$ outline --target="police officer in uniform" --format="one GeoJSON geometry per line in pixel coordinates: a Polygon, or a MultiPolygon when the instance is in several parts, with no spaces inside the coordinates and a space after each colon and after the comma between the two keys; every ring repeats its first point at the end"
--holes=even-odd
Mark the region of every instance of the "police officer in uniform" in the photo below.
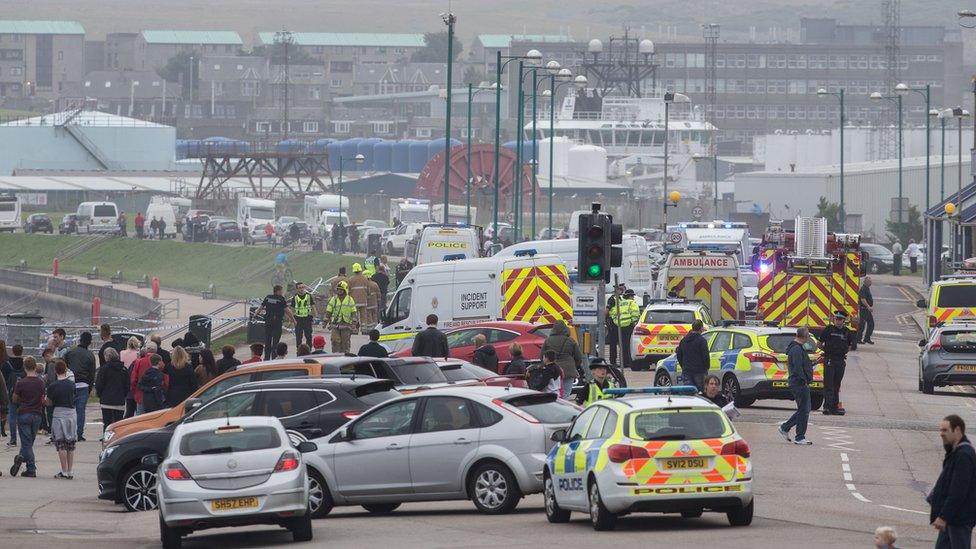
{"type": "Polygon", "coordinates": [[[348,295],[348,284],[345,280],[337,284],[336,293],[329,301],[326,309],[327,323],[327,328],[331,329],[332,351],[338,353],[346,353],[350,352],[352,330],[359,327],[360,318],[355,301],[348,295]]]}
{"type": "Polygon", "coordinates": [[[281,337],[282,325],[288,303],[282,293],[282,285],[275,285],[273,288],[273,293],[265,297],[261,305],[254,314],[256,316],[260,315],[263,311],[265,324],[265,337],[264,360],[269,360],[281,337]]]}
{"type": "Polygon", "coordinates": [[[834,312],[833,323],[824,329],[821,338],[820,345],[824,353],[824,394],[823,415],[845,415],[845,410],[840,406],[839,393],[841,384],[845,371],[847,354],[854,342],[855,333],[846,326],[848,315],[844,312],[839,310],[834,312]]]}
{"type": "Polygon", "coordinates": [[[617,300],[610,308],[609,315],[615,324],[620,327],[620,339],[619,344],[621,348],[622,362],[623,368],[631,368],[632,364],[631,351],[630,346],[631,336],[640,315],[640,308],[635,299],[635,292],[631,289],[627,289],[624,293],[622,298],[617,300]]]}
{"type": "Polygon", "coordinates": [[[314,297],[308,292],[303,282],[296,282],[296,294],[290,299],[290,307],[293,314],[295,325],[296,349],[301,345],[304,339],[310,347],[312,344],[312,328],[314,317],[313,309],[314,305],[314,297]]]}
{"type": "Polygon", "coordinates": [[[589,367],[591,371],[592,378],[581,391],[576,395],[576,403],[585,406],[599,400],[613,397],[604,393],[606,389],[618,387],[609,373],[609,368],[602,358],[592,358],[589,367]]]}

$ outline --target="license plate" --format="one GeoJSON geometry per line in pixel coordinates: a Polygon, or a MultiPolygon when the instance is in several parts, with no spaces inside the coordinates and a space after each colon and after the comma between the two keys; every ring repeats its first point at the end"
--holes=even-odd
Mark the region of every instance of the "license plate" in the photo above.
{"type": "Polygon", "coordinates": [[[211,507],[213,511],[225,511],[249,508],[254,508],[258,507],[258,501],[257,497],[242,497],[238,498],[229,498],[213,500],[211,502],[211,507]]]}
{"type": "Polygon", "coordinates": [[[976,372],[976,364],[957,364],[953,366],[955,372],[976,372]]]}
{"type": "Polygon", "coordinates": [[[823,387],[823,382],[811,382],[809,385],[810,388],[818,389],[822,389],[823,387]]]}
{"type": "Polygon", "coordinates": [[[707,458],[701,457],[692,457],[688,458],[672,458],[663,460],[663,469],[666,470],[691,469],[703,469],[707,467],[707,458]]]}
{"type": "Polygon", "coordinates": [[[675,335],[659,335],[658,338],[659,341],[677,341],[681,339],[681,336],[675,335]]]}

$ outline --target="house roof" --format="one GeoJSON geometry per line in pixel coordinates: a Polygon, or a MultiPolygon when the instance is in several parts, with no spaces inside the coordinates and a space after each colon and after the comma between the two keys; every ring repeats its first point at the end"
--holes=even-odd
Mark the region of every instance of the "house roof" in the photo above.
{"type": "Polygon", "coordinates": [[[571,36],[565,35],[544,35],[508,34],[482,34],[477,37],[484,48],[508,48],[513,41],[518,42],[562,43],[575,41],[571,36]]]}
{"type": "Polygon", "coordinates": [[[73,21],[54,21],[32,20],[0,20],[0,34],[41,34],[84,35],[85,31],[80,23],[73,21]]]}
{"type": "Polygon", "coordinates": [[[141,35],[148,44],[186,44],[195,45],[199,44],[214,45],[244,45],[239,33],[232,31],[196,31],[174,30],[144,30],[141,35]]]}
{"type": "Polygon", "coordinates": [[[409,83],[442,84],[446,82],[445,64],[441,63],[410,63],[406,64],[374,65],[367,65],[357,70],[354,79],[356,83],[378,83],[382,81],[394,83],[409,83]]]}
{"type": "MultiPolygon", "coordinates": [[[[419,48],[425,46],[424,35],[420,33],[372,33],[294,32],[292,35],[295,43],[304,46],[348,46],[371,47],[400,47],[419,48]]],[[[274,44],[275,32],[259,32],[259,41],[264,44],[274,44]]]]}

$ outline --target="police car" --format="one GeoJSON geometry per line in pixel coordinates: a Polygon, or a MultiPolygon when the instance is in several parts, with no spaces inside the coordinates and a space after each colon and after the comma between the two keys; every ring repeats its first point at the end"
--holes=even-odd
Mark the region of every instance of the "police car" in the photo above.
{"type": "Polygon", "coordinates": [[[685,518],[699,517],[705,511],[725,513],[732,526],[748,526],[753,518],[752,467],[749,447],[720,408],[696,394],[695,387],[681,386],[665,388],[611,389],[606,391],[621,398],[592,403],[575,420],[568,431],[558,430],[551,436],[557,444],[549,451],[543,473],[546,517],[552,523],[568,522],[573,511],[588,513],[595,530],[612,530],[619,515],[636,512],[680,513],[685,518]]]}
{"type": "Polygon", "coordinates": [[[701,320],[707,329],[713,324],[708,308],[701,301],[682,299],[658,299],[651,302],[644,310],[633,332],[630,342],[634,370],[648,370],[659,360],[675,352],[678,342],[690,331],[693,320],[701,320]]]}
{"type": "MultiPolygon", "coordinates": [[[[785,353],[788,345],[795,338],[795,328],[783,328],[752,322],[726,322],[725,326],[707,331],[703,334],[709,346],[710,362],[709,373],[718,376],[722,384],[722,392],[740,408],[750,406],[758,399],[784,399],[789,400],[793,398],[788,386],[788,361],[785,353]]],[[[819,409],[823,402],[823,365],[818,362],[817,340],[811,335],[805,347],[814,363],[814,380],[811,384],[811,410],[819,409]]],[[[680,374],[680,367],[674,354],[658,362],[654,380],[654,386],[677,385],[680,374]]]]}

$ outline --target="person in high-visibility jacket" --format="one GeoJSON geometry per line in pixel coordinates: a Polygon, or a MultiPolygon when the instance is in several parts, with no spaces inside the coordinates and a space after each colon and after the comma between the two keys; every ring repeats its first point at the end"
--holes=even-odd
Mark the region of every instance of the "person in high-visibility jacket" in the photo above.
{"type": "Polygon", "coordinates": [[[312,328],[314,316],[314,298],[307,290],[306,286],[301,282],[296,282],[296,294],[290,299],[289,307],[291,311],[295,324],[296,348],[301,345],[304,339],[310,347],[312,343],[312,328]]]}
{"type": "Polygon", "coordinates": [[[353,275],[348,279],[348,294],[355,302],[360,318],[365,322],[367,318],[368,286],[368,279],[363,273],[363,269],[361,263],[354,263],[352,266],[353,275]]]}
{"type": "Polygon", "coordinates": [[[622,296],[617,298],[609,310],[609,315],[615,325],[620,326],[620,339],[619,343],[621,348],[622,364],[623,368],[631,368],[632,362],[630,344],[632,334],[640,316],[640,307],[635,300],[635,292],[631,289],[627,289],[622,296]]]}
{"type": "Polygon", "coordinates": [[[358,329],[360,318],[355,301],[348,295],[348,282],[342,281],[337,285],[336,294],[329,300],[326,311],[327,321],[327,328],[331,329],[332,352],[343,353],[350,352],[352,330],[358,329]]]}
{"type": "Polygon", "coordinates": [[[589,366],[592,376],[592,380],[586,383],[582,390],[576,395],[576,402],[581,405],[586,406],[598,400],[612,398],[614,397],[603,392],[608,389],[617,387],[616,383],[609,375],[609,368],[602,358],[592,358],[589,366]]]}

